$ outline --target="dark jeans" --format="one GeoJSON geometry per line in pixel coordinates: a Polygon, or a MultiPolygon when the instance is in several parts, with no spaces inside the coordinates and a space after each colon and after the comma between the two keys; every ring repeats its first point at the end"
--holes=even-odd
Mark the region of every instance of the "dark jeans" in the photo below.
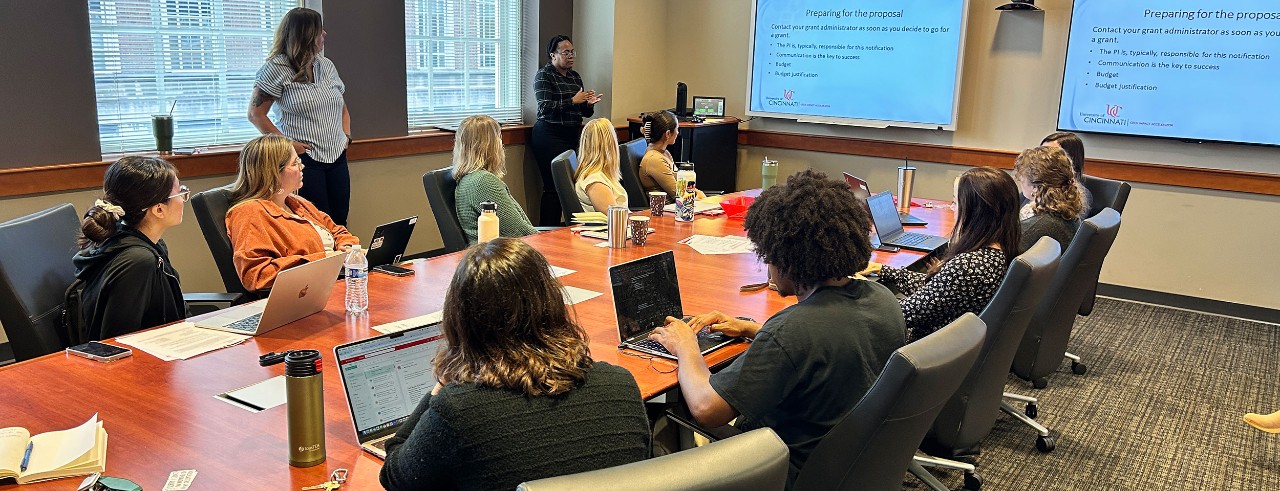
{"type": "Polygon", "coordinates": [[[550,165],[554,158],[565,151],[578,148],[582,127],[553,124],[538,120],[532,128],[531,145],[538,168],[542,177],[543,191],[540,203],[539,225],[549,226],[562,224],[563,219],[559,199],[551,173],[550,165]]]}
{"type": "Polygon", "coordinates": [[[304,164],[303,175],[303,186],[297,193],[310,201],[320,210],[326,213],[339,225],[346,226],[350,203],[350,180],[346,152],[342,152],[335,162],[331,163],[318,162],[306,154],[299,156],[304,164]]]}

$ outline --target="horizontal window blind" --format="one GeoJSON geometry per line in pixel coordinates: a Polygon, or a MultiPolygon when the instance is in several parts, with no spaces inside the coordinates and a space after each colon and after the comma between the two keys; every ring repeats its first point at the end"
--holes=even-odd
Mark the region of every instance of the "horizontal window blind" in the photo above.
{"type": "Polygon", "coordinates": [[[243,143],[259,134],[246,117],[255,75],[270,51],[276,27],[287,11],[302,4],[299,0],[88,0],[101,149],[104,154],[154,150],[156,146],[151,127],[151,115],[167,113],[173,104],[174,149],[243,143]]]}
{"type": "Polygon", "coordinates": [[[490,115],[501,123],[521,123],[522,88],[525,80],[520,51],[522,37],[524,8],[521,0],[406,0],[406,60],[409,131],[427,130],[437,125],[453,125],[471,115],[482,114],[490,115]]]}

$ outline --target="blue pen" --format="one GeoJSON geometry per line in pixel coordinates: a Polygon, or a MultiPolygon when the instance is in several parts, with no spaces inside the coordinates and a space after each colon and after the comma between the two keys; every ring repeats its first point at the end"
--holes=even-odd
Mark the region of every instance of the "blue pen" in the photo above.
{"type": "Polygon", "coordinates": [[[23,458],[20,465],[20,471],[24,473],[27,469],[29,461],[33,448],[33,442],[29,441],[26,447],[23,458]]]}

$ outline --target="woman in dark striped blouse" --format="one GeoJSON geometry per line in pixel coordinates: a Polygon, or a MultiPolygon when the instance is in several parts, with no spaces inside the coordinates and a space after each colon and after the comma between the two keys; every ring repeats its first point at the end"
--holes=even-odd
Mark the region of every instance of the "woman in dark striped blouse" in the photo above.
{"type": "Polygon", "coordinates": [[[346,225],[350,202],[350,179],[347,164],[346,149],[350,142],[350,118],[343,96],[345,87],[332,62],[321,54],[326,33],[319,12],[300,7],[289,11],[279,25],[270,57],[257,72],[248,118],[262,134],[281,134],[293,140],[294,149],[305,164],[304,176],[308,185],[298,193],[327,214],[339,225],[346,225]],[[267,116],[273,106],[277,108],[275,122],[267,116]]]}
{"type": "Polygon", "coordinates": [[[534,80],[534,88],[537,105],[537,120],[532,130],[531,146],[542,177],[543,187],[540,210],[540,225],[551,225],[560,223],[561,210],[550,169],[551,162],[558,155],[566,150],[577,149],[583,125],[581,119],[594,115],[594,106],[602,96],[593,90],[586,90],[579,74],[573,70],[576,57],[576,51],[570,37],[558,34],[549,41],[546,51],[551,61],[538,71],[534,80]]]}

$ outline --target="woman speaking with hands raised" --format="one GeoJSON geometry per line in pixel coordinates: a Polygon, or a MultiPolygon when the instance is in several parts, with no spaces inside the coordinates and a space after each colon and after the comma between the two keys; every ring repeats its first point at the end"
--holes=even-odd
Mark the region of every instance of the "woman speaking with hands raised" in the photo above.
{"type": "Polygon", "coordinates": [[[592,90],[586,90],[579,74],[573,70],[576,54],[573,43],[567,35],[557,35],[549,41],[546,51],[551,61],[537,72],[534,81],[534,88],[537,105],[537,120],[532,130],[532,149],[542,177],[543,187],[540,210],[540,225],[559,224],[561,212],[550,169],[551,161],[562,152],[578,148],[583,118],[594,115],[594,105],[601,100],[601,95],[592,90]]]}

